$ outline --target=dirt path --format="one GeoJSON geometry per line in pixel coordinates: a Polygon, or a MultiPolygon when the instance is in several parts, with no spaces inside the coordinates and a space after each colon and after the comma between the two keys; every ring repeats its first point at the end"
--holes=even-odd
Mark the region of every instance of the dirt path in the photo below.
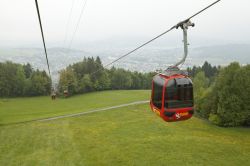
{"type": "Polygon", "coordinates": [[[118,108],[125,107],[133,105],[137,105],[142,104],[149,103],[149,101],[135,101],[137,102],[133,102],[131,103],[125,104],[109,107],[97,109],[85,112],[76,113],[74,114],[70,114],[58,116],[53,117],[49,118],[47,118],[36,120],[34,121],[40,122],[49,121],[59,119],[71,117],[81,116],[84,115],[97,112],[110,110],[118,108]]]}

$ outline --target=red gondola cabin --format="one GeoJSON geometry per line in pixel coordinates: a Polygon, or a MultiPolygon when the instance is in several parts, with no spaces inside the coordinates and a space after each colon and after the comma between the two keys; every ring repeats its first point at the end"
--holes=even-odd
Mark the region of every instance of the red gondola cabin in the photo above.
{"type": "Polygon", "coordinates": [[[152,91],[150,103],[152,111],[156,113],[166,121],[170,122],[175,121],[185,120],[191,118],[194,112],[193,103],[193,85],[191,79],[182,71],[177,68],[179,67],[172,67],[163,73],[155,75],[152,82],[152,91]]]}

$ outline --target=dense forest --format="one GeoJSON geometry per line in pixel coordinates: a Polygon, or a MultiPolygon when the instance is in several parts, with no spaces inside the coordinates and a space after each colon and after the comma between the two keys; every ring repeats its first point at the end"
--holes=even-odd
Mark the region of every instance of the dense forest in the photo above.
{"type": "Polygon", "coordinates": [[[0,63],[0,97],[7,97],[28,96],[35,96],[46,95],[50,94],[50,84],[51,84],[49,76],[47,75],[45,71],[33,70],[30,64],[27,64],[23,65],[10,62],[6,62],[4,63],[0,63]]]}
{"type": "Polygon", "coordinates": [[[151,80],[154,73],[140,73],[113,67],[110,69],[104,69],[99,56],[95,60],[92,56],[88,58],[84,58],[83,61],[74,64],[69,66],[65,69],[60,72],[59,86],[58,87],[59,92],[63,92],[65,89],[70,95],[84,93],[94,91],[108,90],[117,89],[151,89],[151,80]]]}

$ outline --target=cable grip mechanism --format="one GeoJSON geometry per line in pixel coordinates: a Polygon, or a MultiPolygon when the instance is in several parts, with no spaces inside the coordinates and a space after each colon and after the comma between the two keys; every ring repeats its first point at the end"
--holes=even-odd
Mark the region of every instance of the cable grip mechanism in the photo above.
{"type": "Polygon", "coordinates": [[[178,67],[179,65],[184,63],[188,54],[188,46],[187,33],[188,27],[191,27],[189,26],[193,27],[196,25],[189,20],[185,20],[181,22],[176,25],[175,28],[178,29],[180,27],[183,31],[183,38],[184,50],[184,54],[182,59],[174,65],[174,67],[178,67]]]}

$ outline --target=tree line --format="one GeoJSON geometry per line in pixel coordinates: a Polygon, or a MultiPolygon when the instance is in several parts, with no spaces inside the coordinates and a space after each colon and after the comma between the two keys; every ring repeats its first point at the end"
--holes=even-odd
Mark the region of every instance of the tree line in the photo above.
{"type": "Polygon", "coordinates": [[[13,63],[8,61],[6,62],[0,62],[0,97],[7,97],[28,96],[33,96],[48,95],[50,92],[50,84],[51,82],[49,76],[47,75],[45,71],[34,70],[29,63],[24,65],[13,63]]]}
{"type": "Polygon", "coordinates": [[[229,65],[225,67],[213,67],[206,62],[204,65],[197,70],[197,66],[188,71],[195,71],[193,74],[194,92],[195,108],[197,115],[203,118],[207,119],[211,122],[217,125],[226,127],[239,126],[250,126],[250,65],[240,66],[238,62],[234,62],[229,65]]]}
{"type": "Polygon", "coordinates": [[[101,61],[99,57],[93,58],[94,57],[83,58],[83,61],[68,66],[67,68],[60,71],[59,83],[58,88],[59,92],[68,91],[69,95],[78,94],[94,91],[109,90],[126,89],[151,89],[151,80],[154,73],[146,73],[134,72],[127,70],[113,67],[110,69],[104,69],[101,61]]]}

